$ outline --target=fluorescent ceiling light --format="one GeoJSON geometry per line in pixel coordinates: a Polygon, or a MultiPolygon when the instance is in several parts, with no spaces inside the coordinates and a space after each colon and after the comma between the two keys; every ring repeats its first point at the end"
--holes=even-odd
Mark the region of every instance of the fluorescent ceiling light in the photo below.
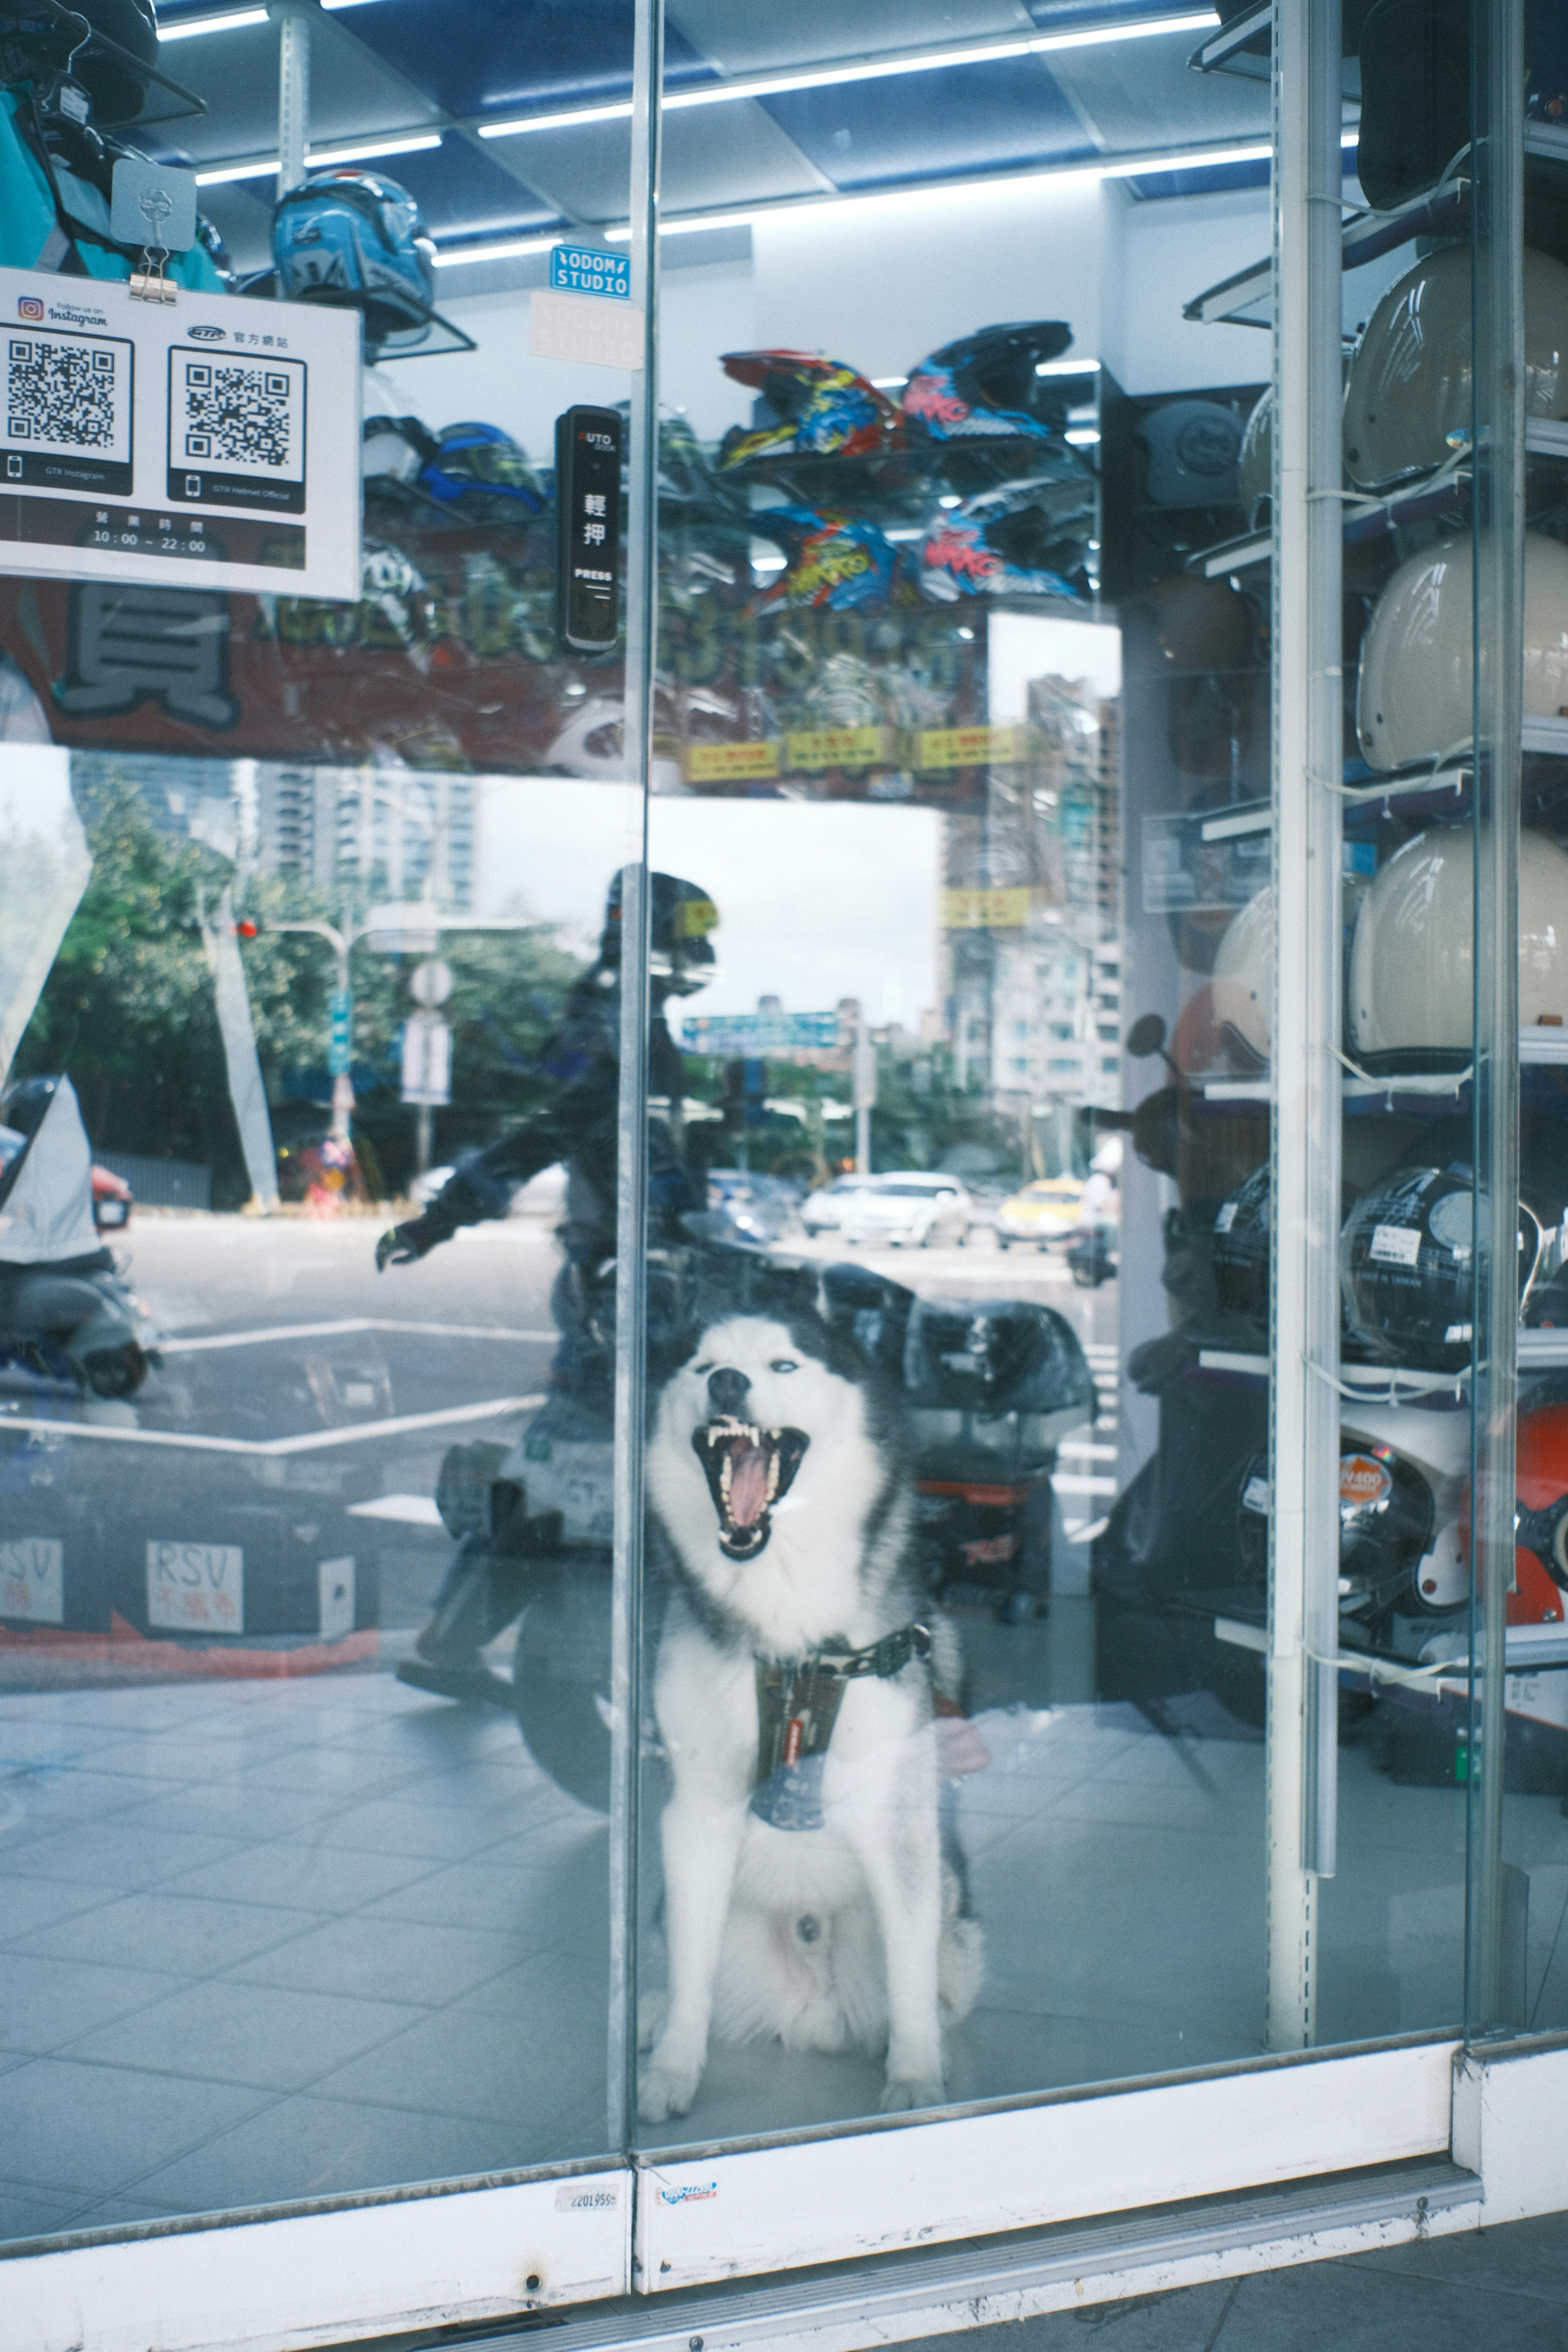
{"type": "Polygon", "coordinates": [[[434,264],[437,268],[520,257],[545,252],[564,236],[564,230],[544,235],[505,239],[486,244],[437,249],[434,264]]]}
{"type": "Polygon", "coordinates": [[[1062,359],[1037,363],[1035,373],[1037,377],[1069,376],[1100,372],[1100,364],[1097,358],[1086,357],[1079,359],[1062,359]]]}
{"type": "Polygon", "coordinates": [[[268,11],[264,7],[237,9],[223,13],[192,17],[159,26],[160,45],[186,38],[221,33],[263,24],[268,21],[268,11]]]}
{"type": "MultiPolygon", "coordinates": [[[[441,145],[442,133],[428,132],[364,142],[309,152],[305,162],[308,169],[357,161],[366,161],[434,150],[441,145]]],[[[279,169],[279,158],[273,156],[198,170],[195,175],[199,187],[274,176],[279,169]]]]}
{"type": "MultiPolygon", "coordinates": [[[[897,52],[847,62],[734,77],[720,82],[667,90],[661,104],[665,112],[954,68],[1042,55],[1180,32],[1191,35],[1218,24],[1217,12],[1208,8],[1160,17],[1095,26],[1071,32],[984,40],[955,47],[897,52]]],[[[489,139],[631,117],[632,106],[628,100],[518,117],[480,126],[479,137],[489,139]]]]}

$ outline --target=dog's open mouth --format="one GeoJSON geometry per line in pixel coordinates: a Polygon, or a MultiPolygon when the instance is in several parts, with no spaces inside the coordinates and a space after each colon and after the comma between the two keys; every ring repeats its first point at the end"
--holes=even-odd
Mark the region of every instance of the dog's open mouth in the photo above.
{"type": "Polygon", "coordinates": [[[705,1471],[720,1521],[720,1546],[728,1558],[740,1560],[756,1556],[769,1540],[771,1507],[788,1491],[810,1442],[805,1433],[794,1428],[765,1429],[731,1418],[718,1418],[695,1429],[691,1441],[705,1471]]]}

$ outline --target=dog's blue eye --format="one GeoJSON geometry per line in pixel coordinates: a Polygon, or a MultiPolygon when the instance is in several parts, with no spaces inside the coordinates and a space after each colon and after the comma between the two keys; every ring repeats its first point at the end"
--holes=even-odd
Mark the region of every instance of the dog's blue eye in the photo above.
{"type": "Polygon", "coordinates": [[[799,1368],[795,1360],[785,1358],[772,1360],[770,1370],[775,1373],[785,1374],[793,1372],[799,1368]]]}

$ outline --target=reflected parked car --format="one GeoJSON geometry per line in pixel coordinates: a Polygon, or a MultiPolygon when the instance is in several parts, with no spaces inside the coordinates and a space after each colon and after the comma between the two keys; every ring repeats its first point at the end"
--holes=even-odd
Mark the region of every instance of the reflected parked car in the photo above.
{"type": "Polygon", "coordinates": [[[868,1175],[847,1173],[839,1176],[808,1195],[802,1205],[801,1215],[807,1233],[813,1235],[825,1232],[836,1232],[842,1228],[850,1198],[875,1184],[879,1180],[868,1175]]]}
{"type": "Polygon", "coordinates": [[[1068,1239],[1078,1232],[1081,1220],[1084,1187],[1080,1179],[1066,1175],[1033,1181],[1003,1202],[994,1218],[999,1247],[1033,1245],[1042,1249],[1068,1239]]]}
{"type": "Polygon", "coordinates": [[[973,1203],[966,1189],[956,1178],[938,1172],[898,1171],[870,1179],[847,1201],[841,1228],[846,1242],[913,1247],[963,1244],[974,1220],[973,1203]]]}

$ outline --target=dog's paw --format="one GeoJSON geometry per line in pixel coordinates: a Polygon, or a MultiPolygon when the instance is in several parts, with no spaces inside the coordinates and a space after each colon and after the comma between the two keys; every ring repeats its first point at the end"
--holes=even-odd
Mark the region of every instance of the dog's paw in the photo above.
{"type": "Polygon", "coordinates": [[[940,2074],[927,2076],[888,2076],[881,2101],[881,2110],[887,2114],[937,2106],[943,2103],[945,2094],[942,2077],[940,2074]]]}
{"type": "Polygon", "coordinates": [[[644,2073],[639,2083],[638,2113],[644,2123],[658,2123],[688,2113],[695,2098],[702,2072],[700,2065],[682,2066],[654,2061],[644,2073]]]}
{"type": "Polygon", "coordinates": [[[638,2002],[638,2053],[649,2052],[662,2034],[669,2011],[669,1994],[663,1990],[642,1994],[638,2002]]]}

